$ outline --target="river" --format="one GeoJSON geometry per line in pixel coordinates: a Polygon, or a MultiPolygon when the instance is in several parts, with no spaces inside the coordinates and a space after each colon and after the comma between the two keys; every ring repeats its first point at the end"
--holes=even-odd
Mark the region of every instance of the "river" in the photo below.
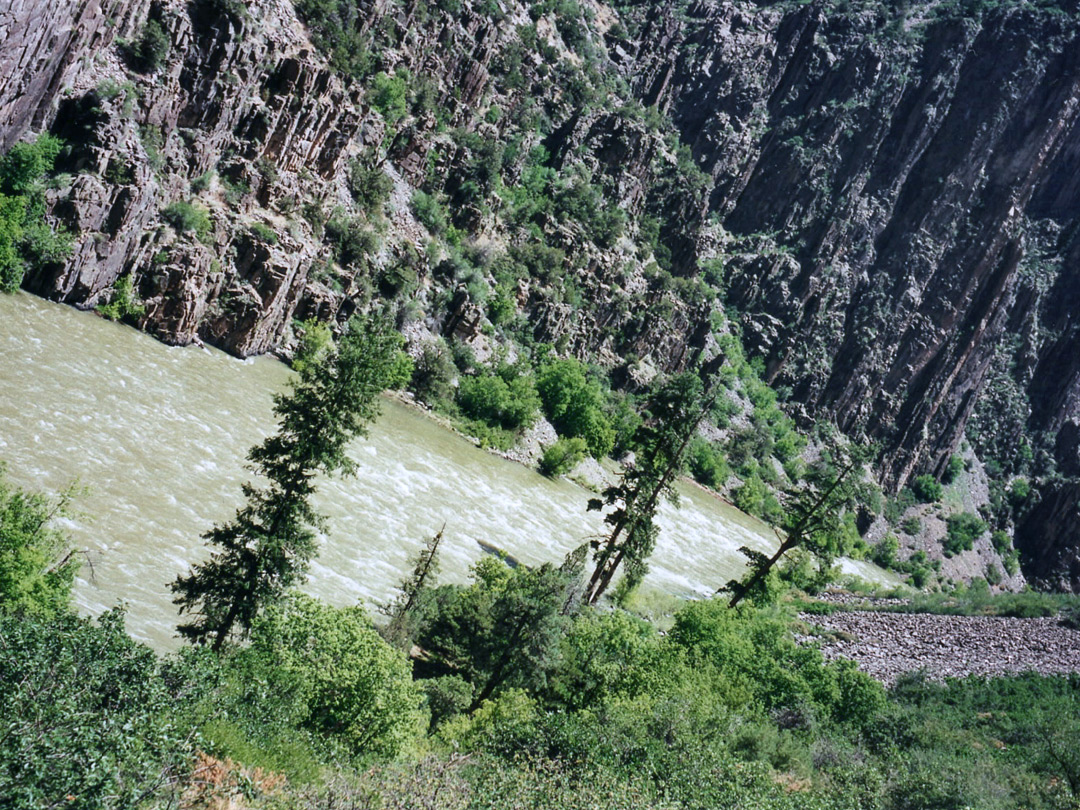
{"type": "MultiPolygon", "coordinates": [[[[242,501],[239,484],[247,478],[243,460],[249,448],[275,429],[271,395],[286,388],[291,371],[271,358],[239,360],[212,349],[169,347],[134,329],[23,293],[0,296],[0,455],[14,484],[52,494],[75,482],[87,490],[76,502],[76,514],[61,520],[76,547],[88,553],[73,596],[81,612],[94,615],[122,601],[127,605],[129,632],[160,650],[176,648],[176,615],[167,584],[206,553],[200,535],[215,523],[227,520],[242,501]]],[[[329,518],[321,552],[305,589],[336,605],[386,602],[425,540],[446,523],[441,581],[462,582],[485,548],[497,547],[527,565],[560,561],[566,553],[602,528],[599,516],[584,509],[590,493],[567,480],[551,481],[520,465],[485,452],[415,410],[387,398],[379,422],[349,449],[359,468],[355,477],[321,481],[316,504],[329,518]]],[[[645,586],[678,595],[707,594],[744,570],[741,545],[767,550],[776,546],[769,528],[700,489],[684,483],[681,509],[664,504],[658,517],[660,536],[645,586]]],[[[847,562],[846,569],[871,579],[881,576],[871,565],[847,562]]]]}

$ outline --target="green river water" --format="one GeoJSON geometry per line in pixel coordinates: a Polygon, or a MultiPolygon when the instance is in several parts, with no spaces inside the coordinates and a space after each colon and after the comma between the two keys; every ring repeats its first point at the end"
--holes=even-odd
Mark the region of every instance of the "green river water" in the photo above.
{"type": "MultiPolygon", "coordinates": [[[[54,494],[75,480],[87,488],[75,515],[62,521],[76,547],[89,552],[74,594],[81,611],[93,615],[122,601],[127,605],[129,631],[159,649],[174,648],[176,615],[166,584],[205,553],[200,537],[213,523],[227,520],[240,503],[246,451],[275,428],[271,397],[285,388],[291,372],[273,358],[238,360],[215,350],[169,347],[128,327],[23,293],[0,296],[0,460],[7,463],[9,479],[24,487],[54,494]]],[[[487,543],[529,565],[558,560],[602,526],[598,515],[584,511],[589,492],[567,481],[554,481],[480,449],[412,409],[388,400],[368,439],[357,441],[350,451],[360,465],[356,477],[321,482],[316,506],[329,517],[327,537],[306,589],[337,605],[387,601],[424,541],[446,523],[442,559],[442,581],[463,581],[487,543]]],[[[776,544],[768,527],[696,487],[682,485],[682,508],[664,505],[658,519],[661,532],[646,584],[679,595],[707,594],[742,571],[741,545],[767,550],[776,544]]],[[[872,565],[847,562],[845,568],[870,579],[881,575],[872,565]]]]}

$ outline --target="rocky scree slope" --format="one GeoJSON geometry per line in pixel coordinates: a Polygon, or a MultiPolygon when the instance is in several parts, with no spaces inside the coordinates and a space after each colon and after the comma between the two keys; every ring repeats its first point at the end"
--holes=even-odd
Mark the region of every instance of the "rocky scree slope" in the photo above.
{"type": "Polygon", "coordinates": [[[75,250],[65,262],[32,269],[24,287],[87,308],[108,299],[118,278],[130,277],[145,309],[138,324],[171,344],[205,340],[242,356],[286,345],[295,319],[341,320],[376,297],[396,300],[403,329],[413,337],[453,334],[478,348],[540,340],[607,367],[628,387],[715,350],[719,284],[749,347],[767,358],[766,374],[806,422],[830,417],[849,433],[882,442],[882,481],[897,490],[917,471],[940,474],[965,437],[1001,475],[1034,478],[1042,501],[1001,508],[997,523],[1017,530],[1026,570],[1042,583],[1080,587],[1080,488],[1080,347],[1075,320],[1080,199],[1080,54],[1076,3],[853,4],[838,2],[557,3],[376,1],[337,4],[345,16],[329,20],[316,0],[160,0],[16,0],[0,13],[0,148],[47,127],[71,145],[49,194],[53,219],[78,235],[75,250]],[[150,20],[161,26],[171,47],[156,70],[134,65],[122,41],[137,41],[150,20]],[[374,170],[392,181],[388,219],[349,180],[374,170]],[[177,202],[208,212],[206,221],[187,229],[165,214],[177,202]],[[408,204],[417,188],[439,203],[418,219],[408,204]],[[471,261],[460,262],[445,246],[465,241],[471,261]],[[512,256],[506,273],[491,257],[512,256]]]}

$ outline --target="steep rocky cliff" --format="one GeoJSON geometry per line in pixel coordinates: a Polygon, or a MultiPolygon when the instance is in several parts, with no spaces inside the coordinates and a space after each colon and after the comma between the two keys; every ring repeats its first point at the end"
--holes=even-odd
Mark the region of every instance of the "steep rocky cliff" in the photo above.
{"type": "Polygon", "coordinates": [[[46,127],[70,144],[48,196],[54,222],[77,235],[70,258],[29,272],[26,288],[86,308],[108,299],[118,278],[130,277],[145,308],[138,325],[172,343],[206,340],[243,356],[287,345],[296,319],[341,320],[373,298],[395,299],[401,326],[412,338],[456,334],[480,353],[537,340],[598,363],[629,388],[655,370],[677,370],[699,351],[713,352],[723,311],[714,298],[723,262],[724,303],[751,354],[765,358],[765,375],[805,425],[829,418],[850,434],[881,442],[881,481],[895,492],[916,472],[942,474],[965,438],[1003,483],[1019,475],[1042,484],[1047,497],[998,514],[1001,526],[1016,524],[1027,567],[1040,582],[1080,586],[1069,566],[1080,545],[1079,492],[1063,477],[1080,476],[1080,332],[1077,325],[1080,195],[1080,9],[1073,3],[770,3],[747,0],[654,4],[384,1],[332,4],[279,0],[14,1],[0,16],[0,149],[46,127]],[[140,66],[130,54],[149,20],[161,26],[171,45],[159,68],[140,66]],[[365,171],[389,178],[386,216],[365,198],[365,171]],[[187,229],[176,205],[207,212],[207,225],[187,229]]]}

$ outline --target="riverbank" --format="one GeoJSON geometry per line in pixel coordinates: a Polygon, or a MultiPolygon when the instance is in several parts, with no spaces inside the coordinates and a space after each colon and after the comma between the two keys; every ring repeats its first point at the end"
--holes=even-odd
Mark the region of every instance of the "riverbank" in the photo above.
{"type": "Polygon", "coordinates": [[[802,643],[817,643],[828,660],[853,659],[862,671],[889,686],[906,673],[923,671],[931,680],[971,676],[997,676],[1029,672],[1045,675],[1059,675],[1080,672],[1080,632],[1063,625],[1058,617],[1024,619],[1007,617],[893,613],[874,611],[839,611],[828,615],[800,614],[800,619],[816,628],[814,634],[800,637],[802,643]]]}

